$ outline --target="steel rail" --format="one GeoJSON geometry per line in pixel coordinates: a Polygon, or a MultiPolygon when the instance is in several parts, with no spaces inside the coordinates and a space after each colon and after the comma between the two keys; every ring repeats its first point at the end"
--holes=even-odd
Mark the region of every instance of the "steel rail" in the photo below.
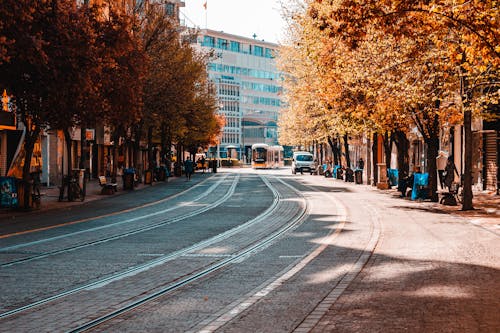
{"type": "MultiPolygon", "coordinates": [[[[89,232],[96,231],[136,221],[147,217],[147,218],[180,208],[185,206],[188,204],[180,204],[182,205],[175,206],[138,217],[126,219],[114,223],[70,233],[66,233],[62,235],[52,237],[30,242],[0,248],[0,252],[3,252],[15,250],[25,247],[36,245],[52,241],[70,237],[89,232]]],[[[186,190],[173,196],[150,203],[115,213],[112,214],[112,216],[128,213],[133,211],[151,206],[170,200],[187,192],[186,190]]],[[[207,190],[192,201],[197,201],[211,193],[229,176],[226,175],[220,179],[207,190]]],[[[95,221],[111,216],[108,214],[103,215],[86,219],[86,221],[95,221]]],[[[200,186],[198,183],[196,186],[200,186]]]]}
{"type": "MultiPolygon", "coordinates": [[[[280,196],[277,190],[265,179],[261,176],[263,181],[273,193],[273,202],[263,213],[247,222],[211,238],[197,243],[189,247],[179,250],[167,255],[163,256],[144,264],[133,267],[121,272],[79,287],[55,295],[29,304],[0,314],[0,319],[24,312],[34,308],[48,303],[77,293],[81,291],[95,288],[123,278],[130,275],[136,274],[175,259],[191,252],[196,251],[228,238],[255,224],[260,222],[271,216],[278,206],[280,196]]],[[[237,182],[234,182],[228,193],[234,193],[237,182]]],[[[239,176],[234,178],[239,179],[239,176]]]]}
{"type": "MultiPolygon", "coordinates": [[[[302,209],[296,216],[285,225],[257,242],[247,247],[230,257],[217,262],[213,264],[201,271],[190,275],[175,283],[161,289],[149,295],[143,297],[107,314],[88,322],[73,329],[67,332],[72,333],[83,332],[109,321],[140,306],[164,296],[169,293],[200,279],[233,263],[241,260],[271,245],[274,241],[282,236],[289,231],[295,228],[304,221],[309,211],[309,203],[302,197],[303,202],[302,209]]],[[[284,184],[291,188],[290,184],[284,184]]]]}
{"type": "MultiPolygon", "coordinates": [[[[138,228],[130,231],[89,242],[53,251],[46,252],[0,264],[0,268],[9,267],[18,264],[25,263],[30,261],[42,259],[51,256],[69,252],[87,247],[130,236],[139,233],[151,230],[171,224],[200,214],[216,207],[229,199],[234,192],[239,176],[234,178],[234,179],[229,191],[225,193],[225,195],[213,203],[188,213],[176,217],[163,220],[158,223],[138,228]]],[[[188,204],[182,204],[175,208],[173,207],[153,213],[129,219],[108,225],[92,228],[77,232],[59,236],[43,240],[44,242],[48,241],[52,241],[60,238],[64,238],[68,235],[74,236],[79,234],[93,231],[97,231],[102,229],[149,218],[187,205],[188,204]]],[[[26,244],[35,245],[40,243],[43,241],[37,241],[30,243],[23,243],[26,244]]],[[[207,192],[206,194],[192,201],[194,202],[209,194],[207,192]]],[[[0,252],[6,252],[5,248],[0,250],[0,252]]],[[[218,184],[214,184],[212,187],[216,188],[218,184]]],[[[9,248],[7,249],[11,250],[14,248],[9,248]]],[[[214,190],[212,189],[209,193],[210,193],[214,190]]]]}
{"type": "Polygon", "coordinates": [[[107,217],[114,216],[134,211],[151,206],[156,205],[163,202],[169,201],[190,191],[198,187],[202,186],[205,182],[209,181],[211,177],[198,183],[191,187],[185,189],[179,192],[164,198],[144,204],[126,209],[105,214],[95,217],[85,218],[77,220],[70,221],[46,227],[34,229],[8,234],[0,235],[0,239],[4,239],[22,235],[24,235],[54,229],[76,224],[93,221],[107,217]]]}

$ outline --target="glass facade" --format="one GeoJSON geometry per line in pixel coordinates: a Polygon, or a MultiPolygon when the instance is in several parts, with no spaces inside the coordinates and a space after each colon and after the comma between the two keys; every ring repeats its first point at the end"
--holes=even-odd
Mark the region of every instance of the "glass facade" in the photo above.
{"type": "Polygon", "coordinates": [[[240,52],[240,43],[235,41],[231,41],[230,44],[231,45],[230,50],[233,52],[240,52]]]}
{"type": "Polygon", "coordinates": [[[235,74],[239,75],[252,77],[262,79],[267,79],[276,80],[280,79],[279,73],[262,70],[242,67],[237,66],[218,63],[208,63],[208,69],[215,72],[235,74]]]}
{"type": "Polygon", "coordinates": [[[204,36],[203,39],[202,46],[209,47],[215,47],[215,38],[210,36],[204,36]]]}
{"type": "MultiPolygon", "coordinates": [[[[282,91],[281,82],[281,76],[276,67],[274,56],[277,45],[265,42],[204,29],[197,39],[198,46],[217,55],[207,65],[209,77],[215,84],[220,106],[219,112],[225,117],[225,125],[218,148],[221,157],[226,156],[227,146],[236,146],[239,153],[238,157],[242,160],[244,152],[249,151],[249,147],[255,143],[278,144],[277,122],[282,102],[280,96],[282,91]]],[[[246,156],[247,163],[250,156],[246,156]]]]}
{"type": "Polygon", "coordinates": [[[253,55],[259,57],[270,58],[270,59],[274,58],[274,49],[266,48],[261,46],[249,44],[242,44],[241,42],[222,38],[216,38],[211,36],[205,35],[202,42],[201,41],[201,46],[205,47],[209,47],[224,50],[229,50],[233,52],[253,55]]]}

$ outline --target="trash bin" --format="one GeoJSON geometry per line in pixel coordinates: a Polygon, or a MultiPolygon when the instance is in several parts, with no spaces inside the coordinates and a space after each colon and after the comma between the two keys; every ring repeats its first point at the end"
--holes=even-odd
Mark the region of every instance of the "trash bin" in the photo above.
{"type": "Polygon", "coordinates": [[[77,181],[81,189],[83,189],[84,185],[85,177],[85,169],[73,169],[73,176],[77,181]]]}
{"type": "Polygon", "coordinates": [[[145,170],[144,175],[144,184],[146,184],[147,186],[147,184],[151,185],[152,183],[152,171],[150,170],[145,170]]]}
{"type": "Polygon", "coordinates": [[[0,177],[0,207],[5,208],[14,208],[18,206],[18,200],[17,179],[14,177],[0,177]]]}
{"type": "Polygon", "coordinates": [[[31,193],[32,191],[32,184],[29,182],[27,182],[22,179],[17,179],[17,185],[16,183],[17,191],[18,207],[21,209],[29,209],[33,206],[31,193]]]}
{"type": "Polygon", "coordinates": [[[165,181],[166,179],[166,168],[164,166],[160,166],[158,172],[158,181],[165,181]]]}
{"type": "Polygon", "coordinates": [[[354,182],[354,172],[351,168],[347,168],[345,171],[345,182],[354,182]]]}
{"type": "Polygon", "coordinates": [[[343,179],[343,175],[344,171],[341,166],[335,166],[334,171],[335,178],[338,179],[342,180],[343,179]]]}
{"type": "Polygon", "coordinates": [[[389,185],[392,186],[397,186],[398,184],[398,178],[399,180],[398,173],[398,169],[388,169],[387,172],[389,181],[389,185]]]}
{"type": "Polygon", "coordinates": [[[134,188],[135,169],[133,168],[128,168],[123,170],[123,189],[126,190],[133,190],[134,188]]]}
{"type": "Polygon", "coordinates": [[[180,163],[176,162],[175,161],[174,168],[174,176],[178,177],[182,176],[182,167],[180,163]]]}
{"type": "Polygon", "coordinates": [[[355,184],[363,184],[363,181],[362,176],[363,170],[361,169],[357,169],[354,171],[355,177],[355,184]]]}

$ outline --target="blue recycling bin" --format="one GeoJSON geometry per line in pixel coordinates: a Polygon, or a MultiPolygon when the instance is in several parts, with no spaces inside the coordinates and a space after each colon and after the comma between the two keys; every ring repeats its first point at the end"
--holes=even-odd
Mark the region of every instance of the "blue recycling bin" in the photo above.
{"type": "Polygon", "coordinates": [[[342,179],[342,176],[338,170],[341,170],[341,166],[339,165],[335,165],[333,171],[333,178],[338,179],[342,179]]]}
{"type": "Polygon", "coordinates": [[[134,188],[135,168],[127,168],[123,170],[123,189],[126,190],[133,190],[134,188]]]}
{"type": "Polygon", "coordinates": [[[5,208],[13,208],[18,207],[19,202],[18,199],[17,181],[15,177],[0,177],[0,207],[5,208]]]}
{"type": "Polygon", "coordinates": [[[392,186],[397,186],[398,184],[398,169],[388,169],[387,172],[389,181],[389,185],[392,186]]]}
{"type": "Polygon", "coordinates": [[[429,174],[427,173],[414,173],[414,180],[411,199],[413,200],[420,199],[427,199],[428,195],[428,190],[429,174]]]}

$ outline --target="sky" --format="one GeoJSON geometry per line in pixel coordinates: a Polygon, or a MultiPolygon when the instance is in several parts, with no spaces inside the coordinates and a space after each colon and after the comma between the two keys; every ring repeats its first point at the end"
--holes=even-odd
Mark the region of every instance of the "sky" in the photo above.
{"type": "Polygon", "coordinates": [[[181,19],[185,19],[186,25],[192,27],[206,28],[240,36],[251,38],[256,34],[256,39],[263,40],[269,42],[278,43],[281,39],[285,25],[281,15],[279,0],[185,0],[185,7],[181,9],[181,19]],[[207,5],[206,11],[204,5],[205,1],[207,5]]]}

